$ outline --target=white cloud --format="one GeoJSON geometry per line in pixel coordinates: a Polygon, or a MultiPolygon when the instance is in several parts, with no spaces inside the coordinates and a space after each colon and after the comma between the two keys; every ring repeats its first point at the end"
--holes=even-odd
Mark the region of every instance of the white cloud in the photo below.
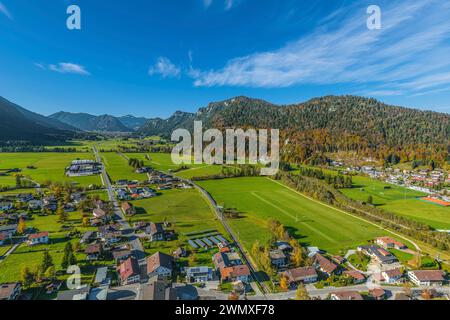
{"type": "Polygon", "coordinates": [[[84,66],[78,64],[67,62],[61,62],[57,64],[51,64],[47,65],[40,63],[35,63],[34,65],[39,68],[43,70],[48,70],[64,74],[71,74],[86,75],[90,75],[90,74],[86,69],[84,66]]]}
{"type": "Polygon", "coordinates": [[[233,0],[225,0],[225,10],[230,10],[233,6],[235,1],[233,0]]]}
{"type": "Polygon", "coordinates": [[[274,51],[259,52],[246,56],[235,58],[227,62],[223,68],[212,70],[196,70],[190,73],[196,86],[238,86],[271,88],[276,87],[286,87],[299,84],[323,84],[352,83],[362,86],[369,85],[372,91],[386,94],[400,94],[404,92],[413,92],[450,84],[450,61],[447,56],[450,51],[450,20],[448,16],[450,4],[447,0],[426,0],[415,2],[403,0],[394,2],[390,1],[381,6],[382,12],[382,30],[368,30],[366,26],[366,8],[360,6],[356,11],[353,6],[344,19],[340,8],[338,26],[332,15],[314,31],[274,51]]]}
{"type": "Polygon", "coordinates": [[[180,68],[173,64],[168,58],[164,57],[159,57],[154,65],[150,67],[148,72],[150,76],[157,75],[161,75],[163,78],[178,77],[180,76],[181,72],[180,68]]]}
{"type": "Polygon", "coordinates": [[[7,8],[1,1],[0,3],[0,13],[2,13],[8,18],[11,20],[13,20],[13,16],[12,15],[7,8]]]}
{"type": "Polygon", "coordinates": [[[202,0],[203,2],[204,7],[206,8],[210,7],[213,1],[214,0],[202,0]]]}

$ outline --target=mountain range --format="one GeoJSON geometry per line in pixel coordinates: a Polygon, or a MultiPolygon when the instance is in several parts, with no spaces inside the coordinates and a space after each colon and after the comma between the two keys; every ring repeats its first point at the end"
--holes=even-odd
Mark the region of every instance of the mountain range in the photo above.
{"type": "Polygon", "coordinates": [[[158,135],[169,138],[172,131],[178,128],[192,129],[195,120],[202,120],[204,128],[278,128],[291,140],[297,140],[297,145],[314,145],[314,150],[327,151],[364,149],[381,150],[385,147],[392,148],[405,146],[432,145],[448,146],[450,139],[450,114],[418,110],[388,105],[374,99],[352,96],[329,96],[312,99],[303,103],[287,105],[276,105],[263,100],[240,96],[223,101],[211,103],[194,113],[178,111],[166,119],[157,118],[149,119],[130,115],[119,117],[108,115],[97,116],[84,113],[59,112],[47,117],[29,111],[0,97],[0,131],[2,140],[25,140],[34,142],[68,138],[74,132],[84,131],[129,133],[135,136],[149,136],[158,135]]]}

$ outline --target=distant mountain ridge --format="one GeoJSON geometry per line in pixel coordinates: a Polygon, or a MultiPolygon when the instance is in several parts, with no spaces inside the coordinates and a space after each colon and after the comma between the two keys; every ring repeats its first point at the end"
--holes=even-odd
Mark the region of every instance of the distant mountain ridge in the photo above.
{"type": "Polygon", "coordinates": [[[202,120],[204,128],[245,128],[249,127],[258,128],[278,128],[295,136],[301,133],[316,134],[322,130],[324,135],[322,143],[318,137],[313,143],[321,143],[330,150],[346,148],[350,148],[353,140],[355,145],[364,142],[364,146],[372,149],[383,146],[391,147],[411,145],[449,144],[450,138],[450,114],[418,110],[388,105],[373,99],[354,96],[329,96],[312,99],[303,103],[287,105],[276,105],[263,100],[240,96],[220,102],[214,102],[203,108],[199,109],[197,113],[189,113],[177,112],[167,119],[150,119],[135,133],[139,135],[162,135],[169,137],[171,132],[178,128],[192,129],[194,120],[202,120]],[[336,141],[341,135],[347,140],[341,143],[336,141]]]}
{"type": "Polygon", "coordinates": [[[49,116],[50,119],[54,119],[79,129],[85,131],[112,132],[130,132],[134,130],[124,125],[119,119],[113,116],[107,115],[103,115],[97,116],[85,113],[75,113],[65,112],[61,111],[56,113],[49,116]]]}
{"type": "Polygon", "coordinates": [[[74,132],[76,129],[53,119],[49,119],[44,116],[35,113],[13,103],[2,97],[0,97],[0,142],[15,141],[21,141],[33,144],[40,144],[49,143],[57,141],[63,141],[73,136],[74,132]]]}

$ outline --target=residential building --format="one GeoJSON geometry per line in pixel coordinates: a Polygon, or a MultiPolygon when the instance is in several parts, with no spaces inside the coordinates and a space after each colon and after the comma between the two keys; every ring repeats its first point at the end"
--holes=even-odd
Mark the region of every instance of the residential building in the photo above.
{"type": "Polygon", "coordinates": [[[277,250],[271,250],[269,253],[270,258],[271,262],[272,265],[279,269],[284,267],[287,265],[288,261],[286,254],[281,250],[279,249],[275,249],[277,250]]]}
{"type": "Polygon", "coordinates": [[[221,281],[224,282],[230,281],[233,282],[237,281],[241,281],[245,283],[248,283],[250,278],[250,271],[247,265],[237,265],[237,266],[227,267],[220,270],[221,277],[221,281]]]}
{"type": "Polygon", "coordinates": [[[12,202],[0,202],[0,211],[7,211],[13,209],[14,206],[12,202]]]}
{"type": "Polygon", "coordinates": [[[444,278],[444,272],[439,270],[417,270],[413,271],[409,271],[408,274],[409,279],[415,284],[419,286],[437,286],[442,285],[445,279],[444,278]]]}
{"type": "Polygon", "coordinates": [[[94,244],[87,246],[85,250],[85,254],[87,255],[87,260],[89,261],[98,260],[100,256],[102,251],[102,247],[101,244],[94,244]]]}
{"type": "Polygon", "coordinates": [[[9,224],[7,225],[0,225],[0,234],[3,234],[6,238],[10,239],[17,231],[18,225],[16,224],[9,224]]]}
{"type": "Polygon", "coordinates": [[[0,284],[0,300],[17,300],[20,295],[21,291],[21,285],[18,281],[13,283],[8,283],[0,284]]]}
{"type": "Polygon", "coordinates": [[[61,291],[59,292],[57,296],[57,300],[68,301],[78,301],[87,300],[88,297],[90,292],[90,287],[91,286],[87,285],[80,288],[71,290],[61,291]]]}
{"type": "Polygon", "coordinates": [[[365,280],[366,279],[364,275],[361,273],[355,270],[347,270],[342,273],[347,276],[352,278],[354,283],[356,284],[363,283],[365,280]]]}
{"type": "Polygon", "coordinates": [[[30,245],[47,244],[49,241],[49,233],[47,232],[39,232],[41,233],[32,234],[28,236],[28,244],[30,245]]]}
{"type": "Polygon", "coordinates": [[[213,269],[210,267],[205,266],[201,266],[199,267],[194,267],[186,268],[186,278],[189,283],[200,283],[209,281],[213,280],[213,269]]]}
{"type": "Polygon", "coordinates": [[[314,267],[318,269],[322,272],[329,276],[332,274],[337,272],[338,267],[336,264],[329,260],[321,254],[317,253],[314,257],[314,267]]]}
{"type": "Polygon", "coordinates": [[[121,206],[121,208],[125,215],[134,215],[136,214],[136,210],[134,206],[128,202],[123,202],[121,206]]]}
{"type": "Polygon", "coordinates": [[[382,300],[386,297],[386,293],[384,289],[380,288],[375,288],[370,290],[369,289],[369,294],[376,300],[382,300]]]}
{"type": "Polygon", "coordinates": [[[355,291],[342,291],[338,292],[335,292],[330,295],[331,300],[363,300],[363,298],[359,292],[355,291]]]}
{"type": "Polygon", "coordinates": [[[384,264],[390,264],[398,262],[398,260],[395,256],[385,249],[380,247],[376,245],[370,245],[366,246],[361,246],[357,248],[357,249],[373,259],[379,263],[384,264]]]}
{"type": "Polygon", "coordinates": [[[289,283],[300,283],[298,282],[307,283],[313,283],[317,281],[318,277],[316,270],[312,267],[299,267],[301,268],[290,269],[285,271],[280,274],[288,279],[289,283]]]}
{"type": "Polygon", "coordinates": [[[386,270],[381,272],[381,274],[385,282],[388,283],[393,284],[399,282],[403,275],[402,271],[398,268],[394,268],[396,269],[386,270]]]}
{"type": "Polygon", "coordinates": [[[156,275],[166,277],[171,277],[172,273],[172,257],[163,253],[159,252],[158,252],[153,255],[147,258],[147,273],[149,277],[156,276],[156,275]]]}
{"type": "Polygon", "coordinates": [[[407,249],[407,246],[404,244],[396,240],[389,237],[381,237],[376,239],[376,243],[385,249],[389,249],[392,248],[396,249],[401,250],[407,249]]]}
{"type": "Polygon", "coordinates": [[[123,285],[127,285],[140,282],[140,269],[139,264],[136,258],[134,257],[130,257],[121,263],[118,268],[119,275],[121,284],[123,285]]]}
{"type": "Polygon", "coordinates": [[[149,237],[150,241],[162,241],[165,239],[165,235],[163,225],[160,223],[155,223],[151,222],[149,226],[146,229],[146,233],[149,237]]]}

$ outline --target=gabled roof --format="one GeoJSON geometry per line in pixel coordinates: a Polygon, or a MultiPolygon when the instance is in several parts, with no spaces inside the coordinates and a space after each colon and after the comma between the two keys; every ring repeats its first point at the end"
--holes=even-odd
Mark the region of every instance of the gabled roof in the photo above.
{"type": "Polygon", "coordinates": [[[331,294],[334,295],[340,299],[338,300],[363,300],[363,298],[359,292],[355,291],[343,291],[339,292],[335,292],[331,294]]]}
{"type": "Polygon", "coordinates": [[[444,279],[444,274],[442,271],[438,270],[416,270],[414,271],[410,271],[410,273],[414,274],[416,278],[420,281],[443,281],[444,279]]]}
{"type": "Polygon", "coordinates": [[[170,270],[172,270],[172,257],[166,254],[159,252],[158,252],[153,255],[147,258],[147,272],[148,274],[152,273],[158,268],[162,266],[170,270]]]}
{"type": "Polygon", "coordinates": [[[47,232],[42,232],[38,233],[29,235],[28,239],[30,240],[35,239],[43,238],[44,237],[48,237],[49,233],[47,232]]]}
{"type": "Polygon", "coordinates": [[[329,274],[330,274],[336,270],[338,266],[334,263],[329,260],[319,253],[317,253],[314,257],[315,261],[320,267],[323,271],[329,274]]]}
{"type": "Polygon", "coordinates": [[[365,276],[359,272],[355,270],[347,270],[343,272],[344,274],[349,276],[357,280],[364,280],[365,278],[365,276]]]}
{"type": "Polygon", "coordinates": [[[1,284],[0,287],[0,300],[5,300],[10,298],[17,286],[21,286],[19,282],[15,282],[13,283],[9,283],[1,284]]]}
{"type": "Polygon", "coordinates": [[[294,282],[301,281],[308,278],[317,277],[317,273],[315,269],[312,267],[299,267],[301,268],[290,269],[282,273],[283,275],[287,277],[289,281],[294,282]]]}
{"type": "Polygon", "coordinates": [[[127,280],[129,277],[134,276],[140,274],[140,271],[138,262],[136,258],[132,257],[131,257],[121,263],[118,270],[122,281],[127,280]]]}

